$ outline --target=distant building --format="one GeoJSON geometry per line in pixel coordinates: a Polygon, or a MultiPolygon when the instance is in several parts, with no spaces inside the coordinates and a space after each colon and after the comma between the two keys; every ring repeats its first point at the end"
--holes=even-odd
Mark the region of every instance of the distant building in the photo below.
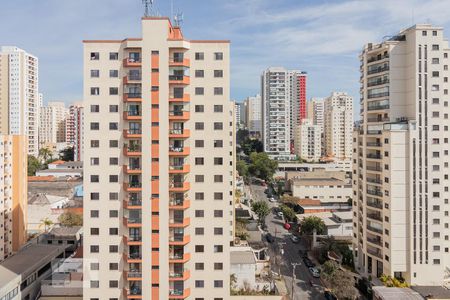
{"type": "Polygon", "coordinates": [[[244,123],[242,120],[242,108],[244,107],[244,103],[234,102],[234,111],[235,119],[236,129],[240,129],[243,128],[244,123]]]}
{"type": "Polygon", "coordinates": [[[322,150],[321,131],[322,131],[320,126],[312,124],[311,120],[307,119],[302,120],[300,125],[297,125],[294,137],[294,144],[295,154],[300,158],[307,161],[318,161],[321,157],[322,150]]]}
{"type": "Polygon", "coordinates": [[[65,106],[64,102],[48,102],[47,106],[40,107],[39,118],[39,147],[42,148],[49,145],[66,142],[66,132],[65,125],[67,114],[67,110],[65,106]]]}
{"type": "Polygon", "coordinates": [[[84,109],[81,103],[75,103],[69,107],[69,112],[68,116],[66,120],[66,141],[69,146],[73,146],[74,150],[74,161],[83,161],[84,135],[84,109]]]}
{"type": "Polygon", "coordinates": [[[44,176],[65,177],[83,177],[83,164],[81,161],[69,162],[59,160],[52,163],[48,164],[48,169],[40,170],[36,171],[36,176],[44,176]]]}
{"type": "Polygon", "coordinates": [[[23,135],[27,137],[28,141],[28,154],[38,156],[38,131],[39,115],[36,109],[39,104],[38,81],[38,58],[19,48],[12,46],[4,46],[0,48],[0,134],[9,135],[23,135]]]}
{"type": "Polygon", "coordinates": [[[0,225],[0,262],[17,251],[27,241],[27,144],[25,136],[20,136],[0,135],[0,225]]]}
{"type": "Polygon", "coordinates": [[[250,135],[257,138],[261,138],[262,124],[262,120],[261,113],[262,115],[261,99],[261,95],[257,94],[258,95],[247,97],[244,101],[246,118],[245,119],[246,123],[246,127],[248,130],[250,135]]]}

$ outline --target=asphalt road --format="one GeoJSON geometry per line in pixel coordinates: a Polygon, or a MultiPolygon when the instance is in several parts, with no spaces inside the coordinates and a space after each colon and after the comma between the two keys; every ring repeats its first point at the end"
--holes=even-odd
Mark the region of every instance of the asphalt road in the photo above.
{"type": "MultiPolygon", "coordinates": [[[[291,299],[296,300],[300,300],[309,299],[314,300],[319,299],[324,300],[323,288],[319,279],[313,278],[310,272],[303,262],[298,250],[305,250],[304,244],[300,241],[300,243],[293,243],[289,237],[289,232],[283,228],[284,221],[277,216],[272,212],[266,219],[267,230],[275,237],[275,242],[267,245],[269,245],[269,253],[271,257],[272,271],[279,273],[279,269],[283,277],[291,299]],[[292,263],[298,264],[295,269],[294,294],[292,298],[293,267],[292,263]],[[275,259],[275,253],[278,253],[277,259],[275,259]],[[279,251],[281,247],[284,251],[279,251]],[[313,282],[312,287],[310,282],[313,282]]],[[[269,202],[265,193],[264,194],[265,187],[254,185],[250,186],[253,200],[258,201],[262,200],[268,202],[271,209],[279,204],[269,202]]]]}

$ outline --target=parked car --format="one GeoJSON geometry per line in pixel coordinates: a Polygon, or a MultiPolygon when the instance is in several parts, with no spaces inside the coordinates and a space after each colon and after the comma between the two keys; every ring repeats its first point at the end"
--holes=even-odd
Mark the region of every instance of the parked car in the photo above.
{"type": "Polygon", "coordinates": [[[291,235],[290,238],[293,243],[298,243],[299,242],[299,238],[296,236],[295,235],[291,235]]]}
{"type": "Polygon", "coordinates": [[[313,267],[316,265],[307,257],[305,257],[304,256],[303,261],[308,268],[313,267]]]}
{"type": "Polygon", "coordinates": [[[277,215],[279,218],[283,218],[284,215],[283,212],[279,211],[277,214],[277,215]]]}
{"type": "Polygon", "coordinates": [[[273,243],[275,240],[273,236],[269,233],[267,233],[265,237],[268,243],[273,243]]]}
{"type": "Polygon", "coordinates": [[[277,200],[273,197],[272,197],[268,200],[271,202],[277,202],[277,200]]]}
{"type": "Polygon", "coordinates": [[[320,277],[320,274],[319,270],[314,267],[309,267],[309,271],[310,271],[313,277],[318,278],[320,277]]]}

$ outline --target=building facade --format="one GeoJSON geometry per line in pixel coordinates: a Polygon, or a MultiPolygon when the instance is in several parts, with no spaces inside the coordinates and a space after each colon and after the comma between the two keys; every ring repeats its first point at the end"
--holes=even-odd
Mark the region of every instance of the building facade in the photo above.
{"type": "Polygon", "coordinates": [[[47,106],[40,107],[39,114],[39,148],[48,147],[51,145],[55,145],[58,143],[66,143],[66,120],[68,113],[63,102],[48,102],[47,106]]]}
{"type": "Polygon", "coordinates": [[[334,92],[328,97],[324,99],[324,139],[325,155],[336,160],[351,160],[352,156],[352,144],[353,122],[353,98],[346,93],[342,92],[334,92]]]}
{"type": "Polygon", "coordinates": [[[354,176],[353,188],[354,232],[353,246],[356,252],[356,263],[359,270],[373,276],[384,274],[404,278],[409,284],[430,286],[448,285],[448,267],[450,263],[448,215],[449,208],[448,173],[448,116],[450,112],[448,107],[449,47],[442,28],[429,25],[415,25],[378,44],[367,44],[360,55],[361,65],[361,125],[354,133],[354,176]]]}
{"type": "Polygon", "coordinates": [[[27,241],[27,145],[25,136],[12,135],[0,135],[0,225],[0,262],[14,253],[27,241]]]}
{"type": "Polygon", "coordinates": [[[257,138],[261,138],[262,124],[262,120],[261,115],[262,111],[261,100],[261,95],[257,94],[258,95],[248,97],[244,100],[245,108],[245,115],[246,127],[249,131],[249,134],[257,138]]]}
{"type": "Polygon", "coordinates": [[[74,161],[83,161],[84,141],[83,135],[84,131],[84,109],[82,103],[76,103],[71,105],[70,104],[68,116],[67,116],[65,124],[66,140],[67,145],[74,147],[74,161]]]}
{"type": "Polygon", "coordinates": [[[17,47],[9,46],[4,46],[0,48],[0,134],[9,135],[26,135],[28,139],[28,153],[37,156],[38,152],[38,123],[39,123],[37,106],[39,102],[38,85],[38,59],[34,56],[17,47]]]}
{"type": "Polygon", "coordinates": [[[84,290],[84,299],[167,299],[202,298],[206,295],[212,299],[228,299],[230,280],[230,244],[233,240],[234,158],[234,104],[230,100],[229,41],[185,40],[179,27],[172,26],[168,18],[148,17],[142,19],[142,37],[122,40],[84,41],[84,101],[85,109],[84,228],[84,276],[89,284],[84,290]]]}
{"type": "Polygon", "coordinates": [[[242,103],[234,102],[234,110],[236,128],[239,129],[244,127],[244,123],[242,120],[242,115],[241,113],[243,109],[244,105],[244,103],[242,103]]]}
{"type": "Polygon", "coordinates": [[[322,130],[319,125],[314,125],[309,119],[305,119],[301,121],[301,125],[296,126],[296,130],[294,138],[294,144],[295,154],[300,158],[307,161],[318,161],[321,157],[322,149],[322,145],[321,134],[322,130]]]}
{"type": "Polygon", "coordinates": [[[290,89],[289,93],[290,99],[290,113],[291,135],[291,143],[293,143],[296,126],[300,125],[302,120],[306,119],[307,115],[306,90],[306,82],[307,76],[306,72],[294,70],[289,70],[290,89]]]}

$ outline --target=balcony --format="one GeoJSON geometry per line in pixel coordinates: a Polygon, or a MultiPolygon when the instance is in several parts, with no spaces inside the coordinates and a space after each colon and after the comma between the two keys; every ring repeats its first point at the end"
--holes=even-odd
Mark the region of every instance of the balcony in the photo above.
{"type": "Polygon", "coordinates": [[[190,206],[190,201],[188,200],[170,200],[169,203],[169,209],[176,210],[184,210],[189,208],[190,206]]]}
{"type": "Polygon", "coordinates": [[[126,270],[125,275],[128,281],[142,281],[142,274],[141,272],[131,271],[127,271],[126,270]]]}
{"type": "Polygon", "coordinates": [[[186,269],[187,270],[182,270],[178,271],[174,270],[173,271],[169,271],[169,281],[184,281],[190,278],[190,271],[186,269]]]}
{"type": "Polygon", "coordinates": [[[382,218],[380,214],[376,213],[369,213],[365,216],[367,216],[367,218],[381,222],[382,222],[382,218]]]}
{"type": "Polygon", "coordinates": [[[142,136],[142,130],[140,129],[124,129],[123,132],[124,137],[127,138],[136,138],[140,139],[142,136]]]}
{"type": "Polygon", "coordinates": [[[367,189],[367,194],[375,196],[382,197],[383,195],[384,194],[380,191],[382,190],[377,190],[367,189]]]}
{"type": "Polygon", "coordinates": [[[169,174],[181,174],[190,172],[190,166],[189,164],[185,164],[177,165],[179,164],[172,165],[172,163],[169,167],[169,174]]]}
{"type": "Polygon", "coordinates": [[[389,96],[389,92],[381,92],[379,93],[370,94],[366,97],[369,99],[371,99],[378,98],[387,97],[389,96]]]}
{"type": "Polygon", "coordinates": [[[127,156],[141,156],[142,154],[142,149],[140,144],[125,144],[124,147],[124,155],[127,156]]]}
{"type": "Polygon", "coordinates": [[[124,190],[128,192],[137,192],[142,191],[142,186],[141,182],[124,182],[123,185],[124,190]]]}
{"type": "Polygon", "coordinates": [[[378,209],[382,209],[383,207],[382,208],[382,203],[379,201],[367,201],[367,206],[378,209]]]}
{"type": "Polygon", "coordinates": [[[123,114],[123,119],[126,120],[130,120],[132,121],[137,120],[141,120],[142,118],[141,112],[136,110],[132,110],[128,111],[124,111],[123,114]]]}
{"type": "Polygon", "coordinates": [[[169,255],[169,263],[185,263],[189,261],[191,257],[190,253],[181,253],[179,254],[175,253],[169,255]]]}
{"type": "Polygon", "coordinates": [[[367,253],[381,259],[382,258],[382,254],[380,249],[375,249],[367,247],[367,253]]]}
{"type": "Polygon", "coordinates": [[[377,74],[375,73],[380,73],[384,72],[389,71],[389,66],[387,65],[383,66],[381,66],[377,68],[373,68],[369,69],[368,68],[367,75],[377,74]]]}
{"type": "Polygon", "coordinates": [[[379,110],[389,109],[389,104],[381,104],[377,105],[374,105],[368,106],[368,111],[372,111],[379,110]]]}
{"type": "Polygon", "coordinates": [[[124,254],[126,259],[127,263],[142,263],[142,254],[139,252],[140,253],[137,252],[133,253],[129,253],[128,255],[124,254]]]}
{"type": "Polygon", "coordinates": [[[128,246],[137,246],[142,245],[142,236],[139,234],[133,234],[135,235],[124,236],[124,244],[128,246]]]}
{"type": "Polygon", "coordinates": [[[126,227],[131,228],[137,228],[142,227],[142,219],[140,218],[130,218],[124,217],[124,222],[123,222],[126,227]]]}
{"type": "Polygon", "coordinates": [[[170,58],[169,59],[169,67],[189,67],[190,65],[190,59],[186,58],[181,58],[183,59],[178,58],[174,58],[172,57],[170,58]]]}
{"type": "Polygon", "coordinates": [[[367,147],[380,147],[382,146],[381,142],[368,142],[366,143],[367,147]]]}
{"type": "Polygon", "coordinates": [[[389,83],[389,79],[382,79],[384,80],[380,80],[372,81],[367,83],[367,87],[369,87],[381,85],[387,84],[389,83]]]}
{"type": "Polygon", "coordinates": [[[169,192],[186,192],[190,190],[190,183],[188,182],[172,182],[170,183],[169,184],[169,192]]]}
{"type": "Polygon", "coordinates": [[[369,225],[366,226],[367,230],[368,230],[372,232],[379,233],[377,234],[382,234],[382,229],[380,229],[373,227],[369,225]]]}
{"type": "Polygon", "coordinates": [[[186,121],[190,119],[190,112],[186,111],[169,111],[169,120],[172,121],[186,121]]]}
{"type": "Polygon", "coordinates": [[[391,120],[387,117],[383,118],[384,117],[377,117],[373,118],[367,118],[367,122],[370,123],[386,122],[388,122],[391,120]]]}
{"type": "Polygon", "coordinates": [[[142,102],[142,93],[138,92],[134,92],[130,93],[124,93],[123,97],[123,101],[126,102],[142,102]]]}
{"type": "Polygon", "coordinates": [[[123,165],[123,170],[125,174],[141,174],[142,172],[141,166],[139,165],[123,165]]]}
{"type": "Polygon", "coordinates": [[[188,94],[177,94],[171,93],[169,96],[169,102],[189,102],[190,100],[190,95],[188,94]]]}
{"type": "Polygon", "coordinates": [[[169,84],[184,85],[189,85],[190,83],[190,77],[185,75],[169,75],[169,84]]]}
{"type": "Polygon", "coordinates": [[[172,246],[183,246],[189,243],[190,241],[190,236],[188,235],[179,235],[181,236],[175,235],[171,235],[173,236],[169,236],[169,245],[172,246]]]}
{"type": "Polygon", "coordinates": [[[131,287],[130,289],[126,288],[124,289],[124,293],[128,300],[129,299],[142,299],[142,292],[140,287],[131,287]]]}
{"type": "Polygon", "coordinates": [[[142,66],[142,62],[140,58],[136,59],[137,58],[124,58],[123,61],[123,66],[126,67],[140,67],[142,66]]]}
{"type": "Polygon", "coordinates": [[[130,74],[129,72],[129,74],[123,77],[123,84],[126,85],[126,84],[139,83],[142,79],[142,77],[140,73],[136,74],[130,74]]]}
{"type": "Polygon", "coordinates": [[[389,54],[385,54],[387,55],[381,55],[369,58],[367,61],[367,64],[369,64],[373,62],[379,61],[389,58],[389,54]]]}
{"type": "Polygon", "coordinates": [[[189,138],[190,136],[190,130],[188,129],[170,129],[169,132],[169,138],[189,138]]]}
{"type": "Polygon", "coordinates": [[[169,220],[169,228],[184,228],[188,226],[189,226],[190,222],[190,218],[188,217],[181,219],[173,219],[169,220]]]}
{"type": "Polygon", "coordinates": [[[382,159],[382,155],[378,153],[368,153],[366,156],[366,158],[371,159],[382,159]]]}
{"type": "Polygon", "coordinates": [[[179,147],[169,146],[169,156],[186,156],[190,154],[190,148],[188,147],[179,147]]]}
{"type": "Polygon", "coordinates": [[[382,183],[381,179],[377,178],[373,178],[367,177],[366,181],[370,183],[373,183],[381,185],[382,183]]]}
{"type": "Polygon", "coordinates": [[[380,237],[374,238],[368,236],[367,239],[368,242],[378,246],[382,246],[382,242],[380,237]]]}
{"type": "Polygon", "coordinates": [[[190,288],[188,288],[183,290],[177,289],[169,289],[169,298],[172,299],[184,299],[190,296],[190,288]]]}

